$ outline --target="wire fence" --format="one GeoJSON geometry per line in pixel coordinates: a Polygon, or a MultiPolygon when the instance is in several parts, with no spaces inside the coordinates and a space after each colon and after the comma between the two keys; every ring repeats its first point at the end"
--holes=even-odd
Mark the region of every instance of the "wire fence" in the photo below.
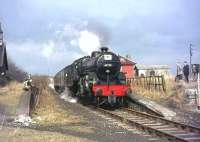
{"type": "Polygon", "coordinates": [[[127,80],[126,80],[128,85],[134,88],[135,87],[140,87],[147,90],[154,91],[154,90],[157,91],[162,91],[166,92],[166,85],[165,81],[164,76],[148,76],[146,77],[141,77],[131,78],[127,78],[127,80]]]}

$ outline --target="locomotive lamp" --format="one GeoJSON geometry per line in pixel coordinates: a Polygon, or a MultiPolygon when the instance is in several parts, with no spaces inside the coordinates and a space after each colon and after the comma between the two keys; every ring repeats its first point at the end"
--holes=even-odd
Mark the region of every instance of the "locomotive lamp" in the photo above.
{"type": "Polygon", "coordinates": [[[5,72],[3,72],[2,71],[1,76],[4,76],[5,74],[5,72]]]}
{"type": "Polygon", "coordinates": [[[0,46],[3,46],[3,32],[1,26],[1,22],[0,24],[0,46]]]}

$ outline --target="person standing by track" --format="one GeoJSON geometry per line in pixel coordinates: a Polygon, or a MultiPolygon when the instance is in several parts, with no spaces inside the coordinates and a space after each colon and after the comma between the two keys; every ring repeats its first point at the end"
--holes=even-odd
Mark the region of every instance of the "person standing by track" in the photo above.
{"type": "Polygon", "coordinates": [[[190,71],[189,66],[185,60],[183,68],[183,72],[185,80],[185,82],[189,83],[189,69],[190,71]]]}

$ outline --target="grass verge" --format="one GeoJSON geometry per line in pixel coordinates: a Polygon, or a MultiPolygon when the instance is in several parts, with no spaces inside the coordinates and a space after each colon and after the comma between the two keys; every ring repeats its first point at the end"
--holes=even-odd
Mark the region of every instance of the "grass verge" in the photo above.
{"type": "MultiPolygon", "coordinates": [[[[51,127],[57,129],[57,128],[61,129],[65,131],[71,131],[80,133],[84,132],[85,133],[93,133],[93,128],[87,126],[87,120],[86,120],[80,115],[76,115],[69,109],[65,107],[64,106],[59,100],[58,94],[53,90],[48,87],[48,78],[40,77],[42,78],[37,77],[37,81],[40,84],[35,84],[39,89],[40,94],[39,97],[39,102],[32,114],[33,120],[34,121],[36,122],[36,125],[51,127]],[[41,79],[42,81],[40,82],[39,80],[41,79]]],[[[36,82],[34,79],[33,78],[33,82],[36,82]]]]}
{"type": "Polygon", "coordinates": [[[23,128],[18,128],[4,127],[0,132],[0,140],[6,141],[17,142],[52,142],[93,142],[93,141],[86,138],[82,138],[71,135],[67,135],[57,132],[41,131],[29,129],[23,128]]]}
{"type": "Polygon", "coordinates": [[[141,87],[135,87],[131,89],[135,92],[133,93],[135,93],[146,98],[161,104],[164,105],[168,106],[172,108],[182,108],[182,106],[186,103],[186,99],[184,95],[184,90],[186,86],[185,86],[184,82],[182,82],[176,83],[173,78],[168,78],[165,80],[166,86],[166,91],[152,90],[148,90],[141,87]]]}
{"type": "Polygon", "coordinates": [[[21,96],[23,92],[23,84],[21,83],[15,82],[17,81],[13,81],[11,82],[6,86],[0,89],[0,104],[4,106],[5,106],[6,110],[6,112],[10,114],[11,115],[15,115],[16,111],[16,109],[18,106],[21,96]]]}

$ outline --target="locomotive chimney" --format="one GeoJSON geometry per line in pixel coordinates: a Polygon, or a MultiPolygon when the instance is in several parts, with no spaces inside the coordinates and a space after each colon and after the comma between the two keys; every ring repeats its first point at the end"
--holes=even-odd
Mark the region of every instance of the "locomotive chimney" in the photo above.
{"type": "Polygon", "coordinates": [[[101,52],[108,52],[108,47],[101,47],[100,50],[101,48],[101,52]]]}

